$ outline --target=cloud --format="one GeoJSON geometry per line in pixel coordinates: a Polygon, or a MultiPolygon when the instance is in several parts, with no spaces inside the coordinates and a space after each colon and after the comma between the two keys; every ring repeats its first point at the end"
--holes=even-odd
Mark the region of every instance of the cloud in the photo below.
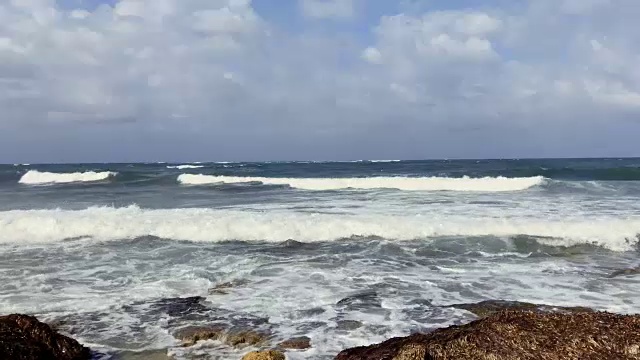
{"type": "Polygon", "coordinates": [[[504,4],[498,0],[478,8],[408,11],[386,8],[381,17],[362,16],[350,24],[311,20],[355,18],[353,1],[300,1],[298,9],[305,12],[299,28],[281,22],[248,0],[119,0],[112,6],[104,4],[91,9],[66,8],[53,0],[10,1],[0,4],[0,151],[9,162],[97,160],[193,158],[210,159],[338,158],[371,157],[388,158],[548,156],[595,155],[612,152],[632,155],[633,147],[615,137],[637,132],[640,109],[639,29],[633,25],[640,14],[640,4],[634,0],[533,1],[504,4]],[[602,137],[618,128],[620,133],[602,137]]]}
{"type": "Polygon", "coordinates": [[[310,18],[327,19],[348,19],[354,17],[354,0],[299,0],[301,10],[304,15],[310,18]]]}
{"type": "Polygon", "coordinates": [[[481,13],[452,12],[437,12],[418,17],[403,15],[388,16],[383,18],[376,30],[380,49],[370,47],[368,52],[376,51],[381,52],[382,57],[388,57],[404,58],[411,56],[427,60],[434,59],[452,58],[462,60],[483,60],[497,56],[490,41],[486,37],[500,29],[500,20],[481,13]]]}

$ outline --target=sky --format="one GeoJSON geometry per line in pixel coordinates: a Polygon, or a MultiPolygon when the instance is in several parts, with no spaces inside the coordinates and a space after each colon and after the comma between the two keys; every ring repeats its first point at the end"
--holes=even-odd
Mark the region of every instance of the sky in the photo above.
{"type": "Polygon", "coordinates": [[[0,162],[258,161],[267,160],[317,160],[640,156],[640,109],[640,0],[121,0],[0,0],[0,162]]]}

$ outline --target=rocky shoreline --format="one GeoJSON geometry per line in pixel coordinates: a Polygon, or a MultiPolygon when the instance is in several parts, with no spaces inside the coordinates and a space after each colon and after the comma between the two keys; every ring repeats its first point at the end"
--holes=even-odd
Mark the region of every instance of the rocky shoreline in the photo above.
{"type": "MultiPolygon", "coordinates": [[[[542,359],[559,360],[582,359],[640,359],[640,315],[623,315],[596,311],[583,307],[558,307],[520,302],[496,300],[477,303],[449,305],[445,307],[463,309],[476,315],[478,319],[467,324],[442,328],[425,334],[419,333],[388,340],[379,344],[343,350],[334,360],[358,360],[362,359],[395,360],[449,360],[542,359]]],[[[70,337],[64,335],[64,326],[48,326],[30,315],[17,315],[0,316],[0,360],[86,360],[100,358],[97,354],[70,337]]],[[[218,325],[185,327],[173,335],[186,347],[194,346],[202,340],[216,340],[226,346],[243,349],[257,349],[261,351],[247,351],[241,360],[285,360],[287,351],[299,351],[313,347],[311,339],[300,337],[272,343],[273,335],[261,328],[227,328],[218,325]]],[[[113,359],[159,360],[171,359],[164,350],[144,353],[130,353],[113,359]]],[[[190,311],[199,306],[199,298],[181,298],[167,302],[173,311],[190,311]]]]}

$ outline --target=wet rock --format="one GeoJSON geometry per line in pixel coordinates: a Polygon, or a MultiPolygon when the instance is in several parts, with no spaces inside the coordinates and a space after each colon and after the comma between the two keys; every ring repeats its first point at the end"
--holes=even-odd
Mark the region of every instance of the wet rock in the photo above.
{"type": "Polygon", "coordinates": [[[462,326],[453,326],[435,331],[429,334],[416,334],[406,337],[389,339],[381,344],[345,350],[334,359],[339,360],[362,360],[366,359],[387,360],[488,360],[505,359],[516,360],[535,359],[558,360],[591,359],[611,359],[628,360],[640,358],[640,315],[621,315],[602,312],[578,312],[570,313],[527,311],[502,311],[462,326]]]}
{"type": "Polygon", "coordinates": [[[225,295],[229,294],[228,288],[229,289],[233,287],[233,285],[229,282],[225,282],[227,283],[222,283],[217,285],[212,288],[209,289],[208,292],[209,295],[225,295]]]}
{"type": "Polygon", "coordinates": [[[257,351],[251,352],[243,356],[242,360],[285,360],[285,356],[282,352],[274,350],[268,350],[266,351],[257,351]]]}
{"type": "Polygon", "coordinates": [[[301,333],[308,333],[328,326],[328,324],[324,322],[320,321],[310,321],[308,322],[304,322],[297,325],[296,324],[295,330],[301,333]]]}
{"type": "Polygon", "coordinates": [[[278,345],[279,348],[293,350],[300,350],[309,349],[311,346],[311,338],[304,336],[298,337],[287,340],[280,343],[278,345]]]}
{"type": "Polygon", "coordinates": [[[477,303],[459,304],[454,304],[445,307],[467,310],[479,317],[483,317],[505,310],[519,310],[545,312],[560,312],[564,313],[585,312],[592,312],[592,309],[584,307],[563,307],[514,301],[498,300],[488,300],[477,303]]]}
{"type": "Polygon", "coordinates": [[[336,306],[352,310],[360,310],[364,308],[377,308],[381,307],[381,301],[375,289],[354,294],[344,298],[337,302],[336,306]]]}
{"type": "Polygon", "coordinates": [[[174,337],[182,341],[182,346],[191,346],[195,344],[199,341],[208,340],[217,340],[224,334],[225,328],[221,326],[191,326],[178,330],[174,335],[174,337]]]}
{"type": "Polygon", "coordinates": [[[250,346],[256,346],[265,344],[268,340],[270,336],[269,334],[263,332],[259,332],[251,330],[242,330],[228,333],[224,338],[223,342],[230,346],[234,347],[239,348],[250,346]]]}
{"type": "Polygon", "coordinates": [[[319,307],[315,308],[314,308],[302,310],[297,311],[298,316],[303,317],[311,317],[319,315],[325,313],[326,311],[325,309],[319,307]]]}
{"type": "Polygon", "coordinates": [[[53,331],[57,332],[61,332],[74,333],[71,331],[68,330],[72,328],[72,322],[67,319],[59,318],[47,322],[47,324],[53,331]]]}
{"type": "Polygon", "coordinates": [[[35,317],[24,315],[10,315],[0,317],[0,359],[7,360],[82,360],[89,359],[91,355],[90,350],[79,343],[75,340],[57,333],[50,326],[39,321],[35,317]]]}
{"type": "Polygon", "coordinates": [[[207,327],[216,326],[223,326],[228,329],[232,328],[253,329],[260,327],[268,327],[268,319],[255,316],[251,314],[234,311],[213,307],[202,297],[191,297],[187,298],[174,298],[154,300],[143,302],[139,302],[129,305],[123,306],[122,310],[126,313],[133,314],[143,323],[157,323],[162,319],[161,327],[165,328],[168,332],[173,333],[182,328],[194,326],[202,326],[207,327]]]}
{"type": "Polygon", "coordinates": [[[245,285],[249,282],[245,280],[235,280],[232,282],[226,282],[218,284],[208,290],[209,295],[225,295],[229,294],[231,288],[245,285]]]}
{"type": "Polygon", "coordinates": [[[173,336],[182,341],[182,347],[194,346],[198,341],[211,340],[217,340],[231,347],[240,348],[251,346],[263,345],[267,342],[270,336],[267,332],[261,332],[243,329],[229,330],[221,325],[214,325],[210,326],[190,326],[177,331],[173,336]]]}
{"type": "Polygon", "coordinates": [[[110,314],[105,312],[89,312],[85,313],[78,313],[62,315],[51,319],[47,323],[53,330],[68,335],[77,335],[83,333],[94,333],[105,330],[103,329],[108,326],[104,320],[109,318],[110,314]]]}
{"type": "Polygon", "coordinates": [[[636,275],[640,274],[640,267],[635,267],[637,268],[622,269],[615,271],[608,276],[608,278],[612,278],[620,276],[623,276],[636,275]]]}
{"type": "Polygon", "coordinates": [[[359,328],[363,326],[363,325],[360,321],[354,320],[339,320],[341,321],[337,321],[337,324],[336,329],[341,330],[354,330],[359,328]]]}
{"type": "Polygon", "coordinates": [[[180,317],[197,312],[205,312],[209,310],[209,308],[203,304],[205,297],[196,296],[195,297],[177,298],[171,298],[161,299],[151,304],[151,308],[157,312],[164,313],[172,317],[180,317]]]}

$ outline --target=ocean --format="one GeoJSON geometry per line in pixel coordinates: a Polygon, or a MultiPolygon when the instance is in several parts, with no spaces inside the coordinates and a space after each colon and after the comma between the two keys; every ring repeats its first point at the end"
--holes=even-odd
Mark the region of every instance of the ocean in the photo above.
{"type": "Polygon", "coordinates": [[[0,313],[28,313],[62,327],[75,338],[108,357],[123,351],[165,350],[178,359],[239,359],[247,349],[235,349],[215,341],[184,348],[173,335],[184,326],[217,324],[269,332],[274,343],[296,336],[309,336],[312,349],[288,353],[288,359],[331,359],[342,349],[473,320],[471,313],[442,306],[491,299],[515,300],[554,305],[584,306],[621,313],[640,313],[640,277],[608,277],[614,270],[637,267],[640,226],[640,159],[604,159],[384,161],[324,162],[79,164],[53,165],[20,164],[0,166],[0,313]],[[202,296],[196,305],[185,305],[175,298],[202,296]],[[233,283],[222,291],[209,291],[219,283],[233,283]]]}

